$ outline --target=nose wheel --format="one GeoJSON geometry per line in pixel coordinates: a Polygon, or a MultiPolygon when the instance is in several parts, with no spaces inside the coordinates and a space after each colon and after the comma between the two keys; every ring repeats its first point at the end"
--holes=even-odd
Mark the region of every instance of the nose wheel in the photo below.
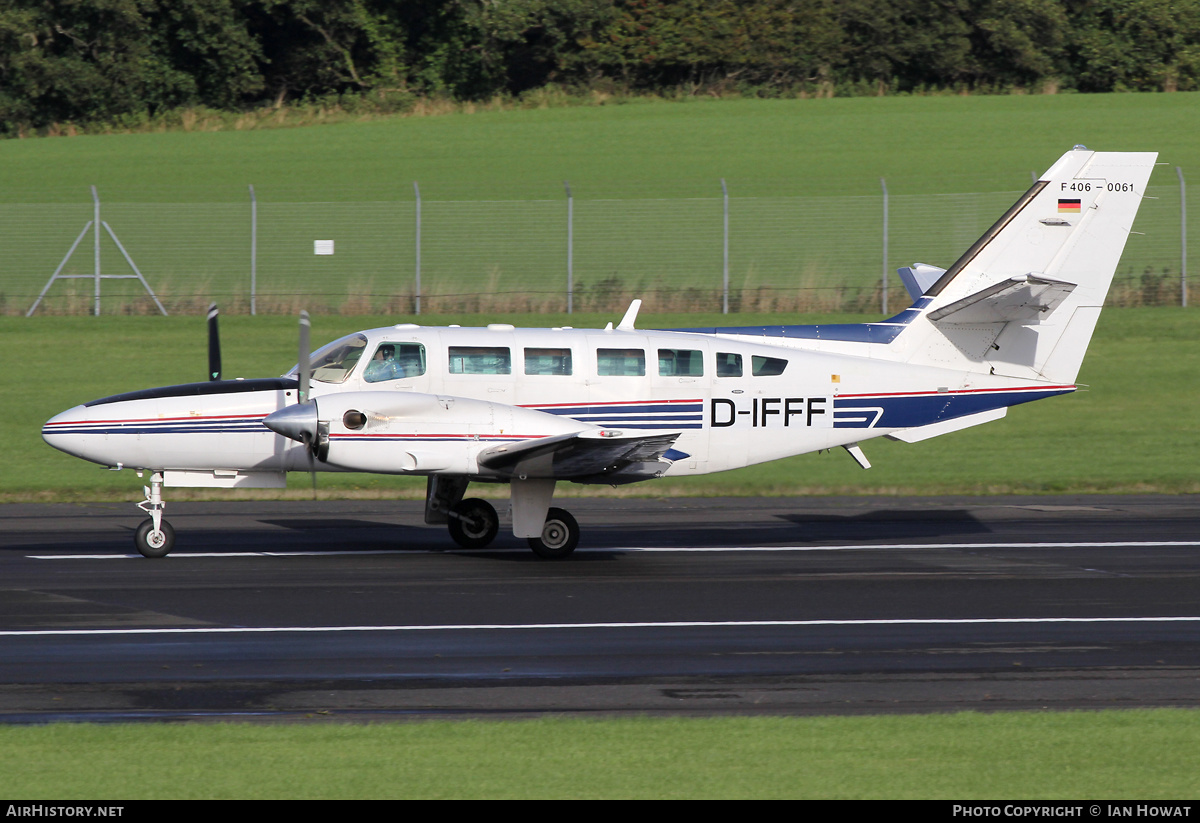
{"type": "Polygon", "coordinates": [[[156,529],[153,519],[147,519],[140,524],[135,533],[134,542],[139,553],[148,558],[158,558],[166,556],[172,550],[175,540],[174,528],[166,521],[162,519],[156,529]]]}

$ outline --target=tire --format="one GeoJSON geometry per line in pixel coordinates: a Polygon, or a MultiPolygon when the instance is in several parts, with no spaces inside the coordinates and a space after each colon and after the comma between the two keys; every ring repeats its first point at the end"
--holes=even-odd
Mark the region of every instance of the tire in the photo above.
{"type": "Polygon", "coordinates": [[[451,537],[461,547],[467,549],[478,549],[486,547],[495,539],[499,530],[499,519],[495,508],[485,500],[472,498],[463,500],[454,506],[449,512],[448,529],[451,537]]]}
{"type": "Polygon", "coordinates": [[[580,530],[576,520],[568,511],[550,507],[541,537],[528,539],[529,547],[540,557],[546,559],[560,559],[569,556],[576,548],[580,535],[580,530]]]}
{"type": "Polygon", "coordinates": [[[135,533],[134,543],[139,553],[148,558],[160,558],[165,556],[172,550],[175,540],[175,534],[172,526],[165,520],[160,521],[160,530],[155,532],[153,526],[153,520],[147,519],[139,525],[135,533]]]}

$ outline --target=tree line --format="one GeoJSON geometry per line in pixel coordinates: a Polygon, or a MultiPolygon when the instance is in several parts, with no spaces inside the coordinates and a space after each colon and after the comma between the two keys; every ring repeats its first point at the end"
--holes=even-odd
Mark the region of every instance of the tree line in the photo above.
{"type": "Polygon", "coordinates": [[[921,93],[942,90],[993,93],[1017,91],[1174,91],[1200,88],[1200,0],[6,0],[0,8],[0,133],[28,133],[55,124],[119,123],[185,107],[237,110],[335,96],[400,108],[423,96],[468,100],[514,97],[549,86],[571,92],[733,94],[767,96],[921,93]]]}

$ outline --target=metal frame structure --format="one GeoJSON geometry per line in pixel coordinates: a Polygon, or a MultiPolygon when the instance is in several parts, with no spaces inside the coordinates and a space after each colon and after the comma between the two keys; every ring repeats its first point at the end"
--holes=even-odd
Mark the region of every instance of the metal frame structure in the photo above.
{"type": "Polygon", "coordinates": [[[94,208],[94,217],[84,227],[26,314],[27,317],[32,315],[56,280],[61,279],[85,279],[89,278],[94,280],[94,315],[99,316],[101,312],[101,279],[138,279],[164,316],[167,312],[110,226],[100,218],[100,201],[96,187],[92,185],[91,190],[94,208]],[[109,235],[134,273],[130,275],[101,274],[100,229],[101,225],[109,235]],[[64,275],[62,271],[87,233],[95,226],[94,241],[94,272],[90,274],[64,275]]]}

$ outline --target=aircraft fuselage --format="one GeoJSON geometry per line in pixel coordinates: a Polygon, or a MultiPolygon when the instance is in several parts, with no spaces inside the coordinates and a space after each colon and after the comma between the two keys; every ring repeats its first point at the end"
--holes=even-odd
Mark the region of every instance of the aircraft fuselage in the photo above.
{"type": "Polygon", "coordinates": [[[311,460],[304,445],[264,427],[263,418],[300,401],[294,373],[283,378],[191,384],[117,395],[70,409],[47,422],[42,433],[50,445],[99,464],[167,472],[166,485],[280,485],[283,472],[307,470],[491,476],[474,459],[478,452],[498,444],[592,429],[679,434],[659,474],[682,475],[716,472],[846,444],[1073,389],[959,370],[898,364],[873,357],[805,350],[803,341],[766,342],[767,337],[642,330],[516,329],[510,326],[430,328],[405,324],[353,334],[316,351],[311,394],[329,431],[325,459],[311,460]],[[381,373],[376,367],[386,349],[410,355],[410,364],[381,373]],[[362,426],[349,428],[343,406],[353,406],[367,416],[362,426]],[[332,349],[334,362],[320,364],[332,349]]]}

